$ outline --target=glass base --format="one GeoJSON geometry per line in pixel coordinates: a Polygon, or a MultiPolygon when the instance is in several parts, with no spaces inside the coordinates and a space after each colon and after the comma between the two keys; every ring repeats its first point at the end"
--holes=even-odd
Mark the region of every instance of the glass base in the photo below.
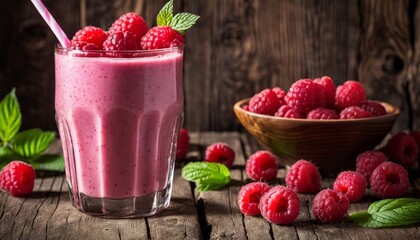
{"type": "Polygon", "coordinates": [[[77,194],[69,187],[70,198],[73,206],[80,211],[93,216],[107,218],[135,218],[151,216],[165,209],[169,206],[171,194],[171,184],[167,184],[169,185],[164,189],[145,196],[120,199],[91,197],[81,193],[77,194]]]}

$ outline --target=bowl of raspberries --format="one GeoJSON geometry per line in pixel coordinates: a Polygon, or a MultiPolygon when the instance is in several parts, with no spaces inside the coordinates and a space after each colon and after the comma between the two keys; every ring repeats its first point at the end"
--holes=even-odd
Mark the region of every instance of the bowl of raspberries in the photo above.
{"type": "Polygon", "coordinates": [[[277,87],[265,89],[248,99],[242,100],[234,104],[234,111],[239,121],[250,134],[265,148],[276,155],[279,160],[279,164],[288,166],[293,165],[298,159],[309,159],[317,165],[322,175],[335,175],[345,169],[351,168],[355,163],[355,157],[361,152],[373,149],[382,141],[392,128],[400,112],[398,108],[387,103],[367,99],[363,85],[359,81],[348,80],[338,87],[330,77],[325,76],[317,79],[300,79],[293,83],[287,91],[277,87]]]}

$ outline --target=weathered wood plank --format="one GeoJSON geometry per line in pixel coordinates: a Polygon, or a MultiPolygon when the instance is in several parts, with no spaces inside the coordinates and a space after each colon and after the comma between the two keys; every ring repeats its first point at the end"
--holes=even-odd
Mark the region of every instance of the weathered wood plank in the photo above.
{"type": "MultiPolygon", "coordinates": [[[[187,34],[185,54],[185,126],[191,130],[242,130],[231,110],[232,104],[238,100],[250,96],[261,89],[277,85],[286,89],[296,79],[330,74],[339,84],[348,79],[358,79],[365,84],[370,98],[388,101],[400,107],[403,111],[395,129],[419,128],[419,67],[418,4],[416,0],[392,1],[371,0],[367,1],[321,1],[301,0],[297,1],[281,0],[234,0],[228,1],[180,0],[175,2],[176,12],[184,10],[200,15],[201,19],[187,34]]],[[[15,85],[18,89],[17,94],[21,100],[24,117],[23,128],[38,127],[55,130],[53,99],[54,82],[52,45],[57,41],[29,1],[2,1],[0,7],[0,32],[5,33],[0,35],[0,93],[1,97],[15,85]]],[[[166,1],[125,0],[111,1],[100,0],[58,1],[45,0],[46,5],[70,37],[79,28],[87,24],[108,28],[115,19],[123,13],[133,11],[140,13],[152,27],[155,23],[156,14],[166,1]]]]}
{"type": "Polygon", "coordinates": [[[400,108],[401,114],[394,129],[396,131],[411,128],[411,124],[410,107],[406,99],[410,98],[407,91],[408,71],[411,59],[412,51],[410,40],[409,16],[407,12],[409,4],[409,0],[397,1],[386,1],[370,0],[361,2],[361,12],[363,19],[360,53],[361,61],[359,67],[359,79],[364,85],[370,98],[388,102],[400,108]]]}
{"type": "Polygon", "coordinates": [[[151,239],[192,239],[190,240],[201,239],[202,236],[198,219],[196,207],[190,186],[190,183],[182,178],[180,169],[175,169],[173,188],[171,202],[169,208],[153,217],[148,217],[148,223],[150,230],[150,235],[151,239]]]}
{"type": "MultiPolygon", "coordinates": [[[[230,172],[231,174],[231,182],[229,186],[217,191],[210,191],[202,193],[198,192],[195,193],[197,201],[201,201],[204,206],[206,224],[208,224],[207,228],[210,230],[204,238],[215,239],[246,239],[245,229],[242,220],[242,216],[237,205],[237,197],[241,184],[243,180],[241,170],[239,169],[232,168],[230,172]]],[[[212,143],[217,142],[225,142],[237,153],[235,161],[239,163],[244,163],[243,155],[241,154],[242,150],[241,143],[239,139],[239,134],[225,133],[221,133],[217,134],[213,133],[204,133],[206,134],[195,135],[191,135],[191,142],[201,144],[205,148],[212,143]]]]}
{"type": "MultiPolygon", "coordinates": [[[[273,238],[272,230],[270,225],[265,219],[260,216],[254,217],[247,216],[243,215],[243,220],[247,235],[248,240],[259,240],[262,236],[266,236],[263,238],[269,238],[267,237],[273,238]]],[[[251,143],[252,139],[247,138],[248,134],[241,134],[240,138],[243,146],[244,155],[244,159],[248,159],[250,155],[254,153],[254,148],[251,143]]],[[[251,181],[247,175],[245,170],[246,160],[243,165],[242,178],[244,179],[243,184],[245,184],[251,181]]]]}
{"type": "MultiPolygon", "coordinates": [[[[0,38],[2,38],[2,48],[0,64],[4,70],[0,70],[0,87],[2,96],[13,87],[17,87],[17,95],[20,101],[23,115],[23,128],[31,128],[38,127],[46,129],[55,129],[54,112],[54,80],[53,56],[54,45],[57,41],[47,25],[33,6],[30,1],[2,1],[2,11],[5,11],[4,18],[1,25],[3,30],[0,38]]],[[[62,1],[60,4],[55,1],[44,1],[51,11],[54,16],[60,23],[66,32],[75,32],[75,16],[78,16],[78,10],[77,1],[62,1]]]]}
{"type": "Polygon", "coordinates": [[[420,69],[420,1],[410,1],[409,12],[414,19],[410,19],[412,23],[410,24],[413,28],[414,33],[411,33],[412,41],[414,41],[414,48],[413,59],[410,66],[408,74],[407,89],[409,96],[408,100],[411,107],[411,114],[413,115],[412,124],[412,129],[420,130],[420,69]]]}
{"type": "MultiPolygon", "coordinates": [[[[298,194],[301,201],[301,212],[294,224],[284,226],[271,224],[260,216],[256,217],[243,216],[240,212],[237,203],[237,197],[240,187],[249,181],[244,169],[247,157],[260,148],[252,138],[248,138],[247,134],[231,133],[191,133],[191,147],[188,155],[190,160],[202,160],[205,148],[210,144],[217,141],[227,142],[236,152],[235,164],[231,170],[232,182],[222,190],[199,193],[190,188],[191,184],[180,177],[181,169],[177,168],[175,172],[173,196],[170,208],[156,216],[142,219],[106,219],[93,217],[80,213],[71,205],[68,194],[68,189],[64,175],[40,178],[36,179],[35,192],[29,198],[17,198],[9,196],[4,192],[0,192],[0,239],[185,239],[353,239],[417,239],[420,232],[418,225],[401,228],[377,229],[363,228],[347,219],[331,224],[321,223],[315,219],[310,210],[314,194],[298,194]]],[[[367,209],[368,205],[376,199],[368,192],[361,201],[350,205],[349,213],[367,209]]],[[[408,195],[414,197],[420,197],[420,180],[416,177],[408,195]]],[[[284,178],[287,172],[286,168],[280,168],[277,179],[269,184],[274,185],[285,184],[284,178]]],[[[321,188],[332,188],[333,179],[323,179],[321,188]]]]}

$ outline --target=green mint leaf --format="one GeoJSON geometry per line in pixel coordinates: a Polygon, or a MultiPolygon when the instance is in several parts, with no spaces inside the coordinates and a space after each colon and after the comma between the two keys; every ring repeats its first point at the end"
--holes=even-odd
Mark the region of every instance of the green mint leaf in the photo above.
{"type": "Polygon", "coordinates": [[[197,21],[200,17],[197,15],[189,13],[177,13],[173,18],[169,26],[175,30],[181,33],[181,34],[185,34],[185,31],[192,27],[197,21]]]}
{"type": "Polygon", "coordinates": [[[171,0],[167,2],[160,11],[157,16],[157,25],[160,26],[169,26],[173,18],[173,0],[171,0]]]}
{"type": "Polygon", "coordinates": [[[10,162],[14,160],[18,160],[19,158],[19,156],[18,156],[12,151],[10,149],[7,145],[4,145],[0,147],[0,170],[6,165],[10,162]]]}
{"type": "Polygon", "coordinates": [[[33,167],[37,170],[52,171],[58,171],[63,172],[65,169],[64,157],[62,155],[56,154],[46,154],[41,156],[38,159],[32,163],[33,167]]]}
{"type": "Polygon", "coordinates": [[[359,212],[351,214],[349,217],[360,225],[365,227],[378,228],[401,226],[408,225],[420,222],[420,199],[410,198],[400,198],[398,199],[387,199],[375,202],[371,204],[366,212],[359,212]]]}
{"type": "Polygon", "coordinates": [[[57,134],[54,132],[45,132],[39,129],[31,129],[18,133],[12,141],[13,151],[29,161],[37,157],[42,154],[55,139],[57,134]]]}
{"type": "Polygon", "coordinates": [[[4,142],[9,142],[18,132],[20,128],[22,116],[21,115],[19,103],[15,93],[15,89],[11,89],[13,90],[7,95],[5,97],[0,103],[0,139],[4,142]]]}
{"type": "Polygon", "coordinates": [[[224,165],[219,163],[207,162],[190,162],[182,168],[182,177],[187,180],[196,182],[198,190],[202,192],[209,190],[216,190],[220,189],[226,185],[230,182],[230,173],[228,168],[224,165]]]}

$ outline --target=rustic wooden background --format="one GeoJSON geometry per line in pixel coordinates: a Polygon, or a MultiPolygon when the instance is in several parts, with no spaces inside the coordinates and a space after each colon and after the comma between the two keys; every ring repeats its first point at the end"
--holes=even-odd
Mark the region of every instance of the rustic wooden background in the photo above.
{"type": "MultiPolygon", "coordinates": [[[[296,79],[329,75],[339,84],[351,78],[361,81],[367,89],[369,98],[386,101],[398,106],[402,112],[393,131],[405,129],[420,129],[420,67],[420,5],[418,0],[225,0],[175,0],[175,10],[192,12],[201,16],[199,22],[187,35],[185,57],[185,126],[192,131],[229,131],[242,129],[232,111],[233,103],[267,87],[279,86],[287,89],[296,79]]],[[[22,106],[24,128],[40,127],[46,129],[55,129],[54,112],[54,83],[53,46],[56,40],[29,0],[1,0],[0,8],[0,96],[4,96],[12,87],[17,87],[17,93],[22,106]]],[[[93,25],[108,28],[117,17],[126,12],[133,11],[140,13],[150,25],[155,23],[155,15],[167,0],[71,0],[44,0],[47,6],[69,36],[84,25],[93,25]]]]}

